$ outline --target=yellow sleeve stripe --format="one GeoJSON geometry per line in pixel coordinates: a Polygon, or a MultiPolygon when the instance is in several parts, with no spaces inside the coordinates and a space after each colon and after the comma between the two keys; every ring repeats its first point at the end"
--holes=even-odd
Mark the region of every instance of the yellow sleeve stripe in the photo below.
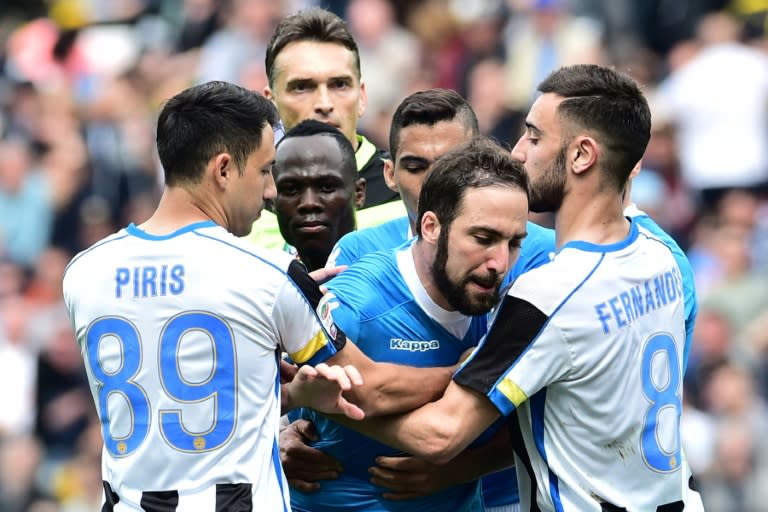
{"type": "Polygon", "coordinates": [[[504,378],[497,388],[505,397],[517,407],[522,403],[528,399],[528,397],[524,391],[516,384],[508,378],[504,378]]]}
{"type": "Polygon", "coordinates": [[[323,348],[327,345],[328,339],[323,330],[321,329],[316,334],[302,349],[294,353],[289,354],[292,360],[297,363],[302,364],[309,360],[323,348]]]}

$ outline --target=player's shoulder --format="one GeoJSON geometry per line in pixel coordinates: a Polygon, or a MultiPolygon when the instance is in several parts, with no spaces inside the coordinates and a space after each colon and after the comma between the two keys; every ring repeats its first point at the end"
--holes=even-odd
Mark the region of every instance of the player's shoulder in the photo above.
{"type": "Polygon", "coordinates": [[[397,266],[396,253],[394,249],[389,249],[369,253],[365,255],[326,284],[330,291],[336,292],[352,302],[361,303],[368,303],[383,302],[401,288],[402,278],[397,266]]]}
{"type": "Polygon", "coordinates": [[[397,266],[395,253],[395,249],[385,249],[367,253],[332,280],[328,284],[341,282],[354,284],[357,279],[364,283],[373,285],[391,280],[392,273],[397,271],[397,266]]]}
{"type": "Polygon", "coordinates": [[[535,305],[539,310],[547,312],[551,311],[565,300],[584,280],[594,266],[594,259],[575,252],[561,251],[551,261],[527,271],[516,278],[508,290],[507,294],[535,305]]]}
{"type": "Polygon", "coordinates": [[[394,243],[398,245],[407,239],[408,229],[408,216],[393,219],[378,225],[361,229],[345,235],[353,238],[358,244],[362,244],[380,246],[384,243],[394,243]]]}
{"type": "Polygon", "coordinates": [[[540,225],[532,221],[527,221],[526,225],[527,235],[525,241],[534,240],[540,243],[551,243],[554,248],[555,238],[556,240],[554,229],[548,228],[540,225]]]}
{"type": "Polygon", "coordinates": [[[372,252],[393,248],[401,244],[407,239],[409,226],[407,217],[400,217],[375,226],[357,230],[344,235],[337,243],[333,252],[337,254],[342,254],[353,262],[365,255],[372,252]]]}
{"type": "Polygon", "coordinates": [[[81,269],[86,269],[90,268],[101,261],[109,261],[112,253],[116,253],[122,251],[122,247],[120,243],[130,236],[124,227],[123,229],[111,234],[96,242],[89,247],[76,254],[69,262],[65,268],[64,275],[66,277],[81,269]]]}

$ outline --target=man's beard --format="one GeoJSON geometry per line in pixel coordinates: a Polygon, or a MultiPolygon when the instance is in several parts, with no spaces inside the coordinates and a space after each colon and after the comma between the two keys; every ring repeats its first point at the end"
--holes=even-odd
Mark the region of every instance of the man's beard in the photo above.
{"type": "Polygon", "coordinates": [[[451,280],[447,273],[448,245],[448,240],[450,229],[450,225],[441,228],[437,246],[437,253],[432,268],[432,276],[439,291],[453,308],[465,315],[472,316],[488,313],[500,301],[499,292],[503,277],[494,271],[486,276],[466,276],[458,283],[451,280]],[[474,296],[470,295],[466,286],[471,282],[475,282],[481,286],[494,289],[493,294],[474,296]]]}
{"type": "Polygon", "coordinates": [[[529,207],[531,211],[538,213],[559,211],[564,198],[566,185],[566,162],[567,146],[562,146],[560,150],[552,163],[542,174],[534,184],[533,180],[530,185],[530,196],[529,207]]]}

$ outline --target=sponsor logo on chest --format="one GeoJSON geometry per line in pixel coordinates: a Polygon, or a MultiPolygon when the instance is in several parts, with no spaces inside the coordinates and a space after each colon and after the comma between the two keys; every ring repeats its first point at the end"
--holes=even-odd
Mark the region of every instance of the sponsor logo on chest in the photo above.
{"type": "Polygon", "coordinates": [[[437,350],[440,348],[440,344],[438,340],[418,341],[420,340],[405,340],[401,338],[390,338],[390,350],[396,350],[412,352],[423,352],[437,350]]]}

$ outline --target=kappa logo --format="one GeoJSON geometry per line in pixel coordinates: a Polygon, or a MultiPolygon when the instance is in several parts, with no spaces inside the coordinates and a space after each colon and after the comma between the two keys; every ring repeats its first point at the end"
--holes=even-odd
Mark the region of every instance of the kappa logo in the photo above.
{"type": "Polygon", "coordinates": [[[406,340],[399,338],[392,338],[390,341],[390,350],[396,350],[414,352],[424,352],[433,350],[437,350],[440,348],[440,344],[438,340],[421,341],[415,340],[406,340]]]}
{"type": "Polygon", "coordinates": [[[320,300],[316,309],[316,313],[321,323],[331,338],[335,339],[338,333],[337,327],[335,325],[332,314],[332,311],[338,307],[339,305],[334,294],[328,291],[320,300]]]}

